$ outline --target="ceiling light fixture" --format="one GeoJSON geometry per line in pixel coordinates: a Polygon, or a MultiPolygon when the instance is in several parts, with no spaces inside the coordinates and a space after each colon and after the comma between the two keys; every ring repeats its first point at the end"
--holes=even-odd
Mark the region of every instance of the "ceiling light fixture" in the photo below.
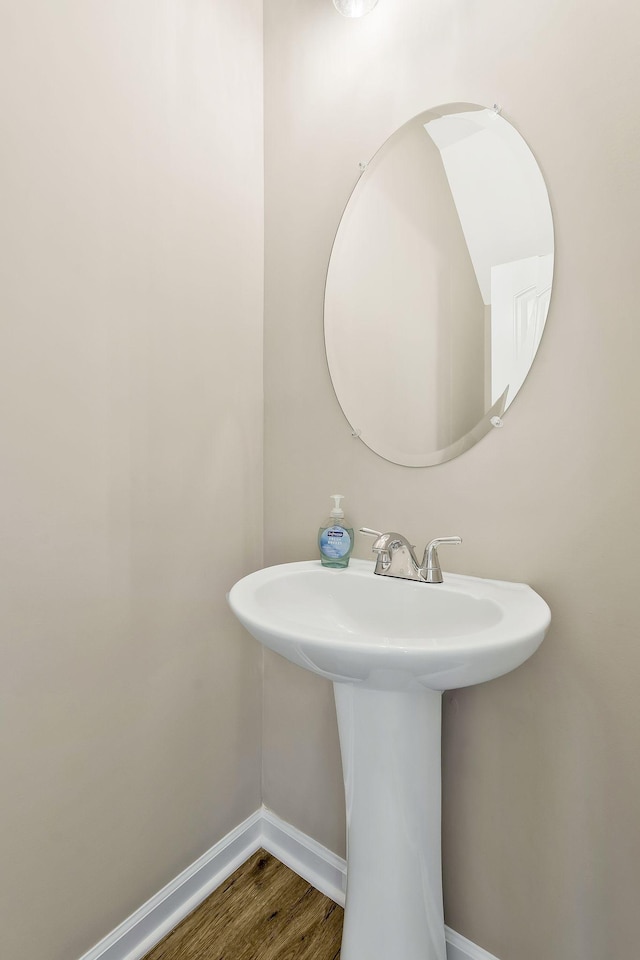
{"type": "Polygon", "coordinates": [[[339,12],[345,17],[354,18],[362,17],[371,11],[375,6],[378,0],[333,0],[334,5],[339,12]]]}

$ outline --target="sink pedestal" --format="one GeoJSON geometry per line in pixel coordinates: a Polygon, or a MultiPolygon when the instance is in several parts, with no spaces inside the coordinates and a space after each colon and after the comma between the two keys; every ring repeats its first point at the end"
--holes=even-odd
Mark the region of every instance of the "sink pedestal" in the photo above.
{"type": "Polygon", "coordinates": [[[334,683],[345,787],[347,822],[347,888],[341,960],[446,960],[442,895],[441,850],[441,692],[415,686],[403,690],[367,688],[355,683],[334,683]]]}

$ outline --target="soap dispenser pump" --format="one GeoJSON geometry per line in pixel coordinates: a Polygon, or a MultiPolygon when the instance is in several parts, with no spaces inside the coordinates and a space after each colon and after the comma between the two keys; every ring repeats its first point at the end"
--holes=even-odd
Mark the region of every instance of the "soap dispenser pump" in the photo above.
{"type": "Polygon", "coordinates": [[[327,521],[320,528],[318,534],[318,544],[322,566],[336,568],[344,568],[348,566],[354,543],[354,532],[353,527],[349,526],[344,516],[344,512],[341,507],[341,502],[344,498],[343,495],[331,495],[334,506],[327,521]]]}

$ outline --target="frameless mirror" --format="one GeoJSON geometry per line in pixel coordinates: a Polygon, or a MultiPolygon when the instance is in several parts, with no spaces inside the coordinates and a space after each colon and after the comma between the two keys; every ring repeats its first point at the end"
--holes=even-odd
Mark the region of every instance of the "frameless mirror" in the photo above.
{"type": "Polygon", "coordinates": [[[544,180],[531,151],[519,133],[497,111],[470,104],[451,104],[427,111],[405,124],[386,141],[363,171],[342,216],[332,250],[326,282],[324,316],[327,360],[336,395],[354,434],[385,459],[408,466],[427,466],[453,458],[472,446],[500,420],[521,387],[534,360],[546,320],[551,291],[554,250],[552,216],[544,180]]]}

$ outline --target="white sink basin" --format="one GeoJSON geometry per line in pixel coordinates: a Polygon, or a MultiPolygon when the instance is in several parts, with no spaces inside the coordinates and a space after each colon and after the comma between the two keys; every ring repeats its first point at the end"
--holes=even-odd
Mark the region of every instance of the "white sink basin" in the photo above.
{"type": "Polygon", "coordinates": [[[403,689],[414,680],[431,689],[442,690],[479,683],[507,673],[529,658],[541,642],[551,619],[548,605],[527,585],[449,574],[444,574],[444,583],[432,585],[374,575],[372,562],[352,560],[348,569],[325,568],[318,560],[269,567],[243,578],[230,591],[229,602],[236,616],[256,639],[288,659],[332,680],[358,682],[377,689],[403,689]]]}
{"type": "Polygon", "coordinates": [[[442,690],[483,682],[513,670],[536,651],[551,620],[548,605],[527,585],[445,574],[443,584],[420,583],[374,575],[372,562],[352,560],[347,569],[324,568],[319,561],[292,563],[263,569],[236,583],[228,597],[235,615],[256,639],[293,662],[334,681],[346,797],[348,868],[341,960],[446,960],[440,853],[440,766],[442,690]]]}

